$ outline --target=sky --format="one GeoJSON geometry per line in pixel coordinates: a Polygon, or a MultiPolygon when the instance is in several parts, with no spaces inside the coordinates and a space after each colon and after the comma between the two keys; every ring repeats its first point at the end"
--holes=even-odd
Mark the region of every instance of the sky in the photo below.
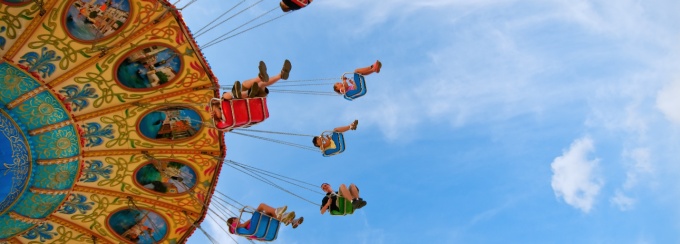
{"type": "MultiPolygon", "coordinates": [[[[307,7],[202,50],[221,84],[227,88],[235,81],[255,77],[259,60],[267,62],[270,75],[276,74],[286,58],[293,66],[289,80],[339,77],[343,73],[372,64],[377,58],[384,64],[381,72],[367,76],[368,95],[351,102],[338,97],[273,93],[268,96],[270,119],[250,129],[313,134],[359,120],[358,130],[345,133],[347,151],[329,159],[315,152],[233,134],[225,135],[228,159],[315,184],[327,182],[337,189],[338,184],[356,183],[368,205],[351,216],[335,217],[319,214],[319,207],[228,167],[222,169],[217,189],[245,205],[257,206],[261,201],[275,207],[285,205],[306,219],[298,229],[281,228],[277,243],[680,243],[680,90],[680,20],[680,1],[594,0],[448,0],[406,1],[317,0],[307,7]]],[[[190,28],[196,31],[240,1],[199,0],[181,11],[190,28]]],[[[265,0],[196,39],[203,44],[278,6],[276,0],[265,0]]],[[[248,243],[245,238],[228,236],[219,228],[225,224],[207,217],[201,226],[219,243],[248,243]]],[[[320,203],[322,195],[284,184],[288,191],[320,203]]],[[[310,145],[310,138],[277,136],[272,138],[310,145]]],[[[204,234],[197,230],[188,243],[210,243],[204,234]]],[[[243,28],[249,27],[280,15],[277,9],[243,28]]],[[[257,2],[247,0],[227,16],[257,2]]],[[[330,85],[303,88],[330,92],[330,85]]]]}

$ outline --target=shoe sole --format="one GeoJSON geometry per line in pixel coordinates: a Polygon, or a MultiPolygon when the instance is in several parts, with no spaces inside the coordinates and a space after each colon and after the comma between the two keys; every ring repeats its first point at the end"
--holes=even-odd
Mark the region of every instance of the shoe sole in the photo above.
{"type": "Polygon", "coordinates": [[[259,71],[258,77],[264,82],[268,82],[269,81],[269,77],[267,73],[267,71],[266,64],[262,61],[261,60],[258,67],[259,71]]]}
{"type": "Polygon", "coordinates": [[[292,67],[292,65],[289,60],[286,59],[284,62],[284,65],[281,72],[281,79],[286,80],[288,79],[290,71],[291,71],[292,67]]]}
{"type": "Polygon", "coordinates": [[[241,93],[242,87],[240,82],[238,81],[236,81],[232,89],[232,97],[237,99],[241,99],[241,93]]]}
{"type": "Polygon", "coordinates": [[[253,98],[257,96],[260,92],[259,86],[258,83],[254,83],[252,87],[249,89],[248,96],[249,98],[253,98]]]}

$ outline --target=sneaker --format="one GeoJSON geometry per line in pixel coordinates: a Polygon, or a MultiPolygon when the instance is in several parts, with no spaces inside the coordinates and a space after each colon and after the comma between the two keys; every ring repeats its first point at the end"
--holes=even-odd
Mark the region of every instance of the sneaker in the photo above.
{"type": "Polygon", "coordinates": [[[286,213],[280,218],[280,221],[286,225],[289,225],[294,220],[295,216],[295,212],[293,211],[286,213]]]}
{"type": "Polygon", "coordinates": [[[236,99],[241,99],[242,97],[241,90],[242,92],[242,87],[240,81],[235,81],[232,90],[232,97],[236,99]]]}
{"type": "Polygon", "coordinates": [[[281,79],[286,80],[288,79],[290,71],[291,71],[292,67],[292,66],[289,60],[286,59],[284,62],[283,69],[282,67],[281,74],[281,79]]]}
{"type": "Polygon", "coordinates": [[[374,62],[373,68],[376,73],[380,73],[380,70],[382,66],[382,63],[378,60],[376,60],[375,64],[374,62]]]}
{"type": "Polygon", "coordinates": [[[304,219],[304,217],[301,217],[295,220],[293,220],[292,224],[292,228],[294,228],[294,229],[298,227],[299,225],[303,223],[304,219]]]}
{"type": "Polygon", "coordinates": [[[248,91],[248,96],[249,98],[253,98],[257,96],[260,92],[260,89],[258,84],[257,82],[252,85],[252,86],[248,91]]]}
{"type": "Polygon", "coordinates": [[[267,69],[265,63],[262,61],[260,61],[258,68],[259,68],[259,72],[258,76],[262,82],[267,82],[269,81],[269,77],[267,73],[267,69]]]}
{"type": "Polygon", "coordinates": [[[356,130],[356,129],[358,125],[358,120],[354,120],[350,125],[350,130],[356,130]]]}
{"type": "Polygon", "coordinates": [[[358,207],[355,209],[360,209],[367,205],[367,202],[360,198],[358,200],[359,202],[358,207]]]}
{"type": "Polygon", "coordinates": [[[359,209],[360,207],[361,201],[359,199],[355,199],[351,201],[351,202],[353,209],[359,209]]]}
{"type": "Polygon", "coordinates": [[[278,218],[284,214],[287,209],[287,206],[282,206],[284,207],[277,208],[275,212],[276,216],[271,216],[277,218],[278,218]]]}

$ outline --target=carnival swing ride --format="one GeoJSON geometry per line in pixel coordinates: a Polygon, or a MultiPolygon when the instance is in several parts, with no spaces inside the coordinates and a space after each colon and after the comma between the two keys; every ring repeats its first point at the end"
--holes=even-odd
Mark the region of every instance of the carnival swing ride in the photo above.
{"type": "MultiPolygon", "coordinates": [[[[222,166],[227,165],[277,188],[299,196],[271,181],[276,179],[309,189],[318,189],[318,184],[309,183],[226,159],[225,133],[236,133],[316,151],[320,149],[245,133],[293,134],[245,128],[267,120],[269,116],[266,97],[224,100],[219,97],[222,89],[200,50],[294,12],[284,12],[263,22],[255,22],[278,8],[268,11],[222,36],[199,47],[181,17],[181,9],[165,0],[0,0],[0,104],[0,119],[0,243],[183,243],[197,228],[215,242],[200,226],[206,216],[224,221],[225,216],[250,218],[253,228],[236,230],[236,235],[249,236],[248,240],[269,241],[276,239],[280,222],[243,205],[214,188],[222,166]],[[212,112],[223,114],[223,119],[216,121],[212,112]]],[[[366,91],[363,75],[353,74],[359,89],[344,94],[345,99],[352,100],[364,95],[366,91]]],[[[332,156],[345,150],[342,134],[336,133],[332,138],[337,146],[334,151],[322,152],[323,156],[332,156]]],[[[243,0],[193,35],[201,35],[227,20],[216,21],[242,4],[243,0]]],[[[271,92],[331,95],[324,92],[277,89],[272,85],[271,92]]],[[[236,16],[263,0],[232,14],[236,16]]],[[[350,214],[352,209],[343,210],[333,215],[350,214]]]]}

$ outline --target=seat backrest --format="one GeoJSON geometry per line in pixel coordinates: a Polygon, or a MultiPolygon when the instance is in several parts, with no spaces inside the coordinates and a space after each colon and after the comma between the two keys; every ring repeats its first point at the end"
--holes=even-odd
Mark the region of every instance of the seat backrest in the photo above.
{"type": "Polygon", "coordinates": [[[365,82],[365,78],[364,76],[357,73],[354,73],[354,80],[356,85],[356,89],[347,91],[344,95],[344,98],[351,101],[362,96],[366,94],[367,90],[367,88],[365,82]]]}
{"type": "Polygon", "coordinates": [[[259,226],[261,221],[259,220],[263,219],[263,218],[262,214],[258,212],[254,212],[251,217],[250,224],[250,228],[245,228],[241,227],[237,228],[235,233],[238,235],[245,236],[250,236],[255,234],[258,229],[259,226]]]}
{"type": "Polygon", "coordinates": [[[328,157],[342,153],[345,149],[345,145],[344,136],[342,133],[338,132],[332,132],[331,137],[331,138],[334,142],[336,146],[336,148],[332,149],[328,149],[323,151],[323,156],[328,157]]]}
{"type": "Polygon", "coordinates": [[[337,199],[339,211],[337,210],[332,210],[331,209],[330,214],[336,216],[342,216],[350,214],[353,214],[354,210],[350,200],[347,199],[343,197],[338,197],[338,199],[337,199]]]}
{"type": "Polygon", "coordinates": [[[266,234],[263,239],[265,241],[272,241],[276,239],[278,235],[278,233],[280,226],[280,221],[276,219],[272,219],[267,229],[268,229],[266,234]]]}
{"type": "Polygon", "coordinates": [[[262,215],[262,217],[259,222],[258,227],[254,235],[256,238],[261,239],[265,237],[269,229],[268,225],[269,226],[272,219],[271,217],[266,215],[262,215]]]}
{"type": "Polygon", "coordinates": [[[262,97],[259,97],[255,98],[251,98],[247,99],[249,108],[251,121],[250,121],[249,125],[252,125],[263,121],[269,117],[268,109],[267,107],[266,98],[262,97]]]}
{"type": "Polygon", "coordinates": [[[266,98],[262,97],[255,98],[222,100],[221,99],[223,116],[225,121],[213,121],[218,130],[228,131],[234,128],[247,127],[261,122],[267,119],[269,116],[266,98]]]}

